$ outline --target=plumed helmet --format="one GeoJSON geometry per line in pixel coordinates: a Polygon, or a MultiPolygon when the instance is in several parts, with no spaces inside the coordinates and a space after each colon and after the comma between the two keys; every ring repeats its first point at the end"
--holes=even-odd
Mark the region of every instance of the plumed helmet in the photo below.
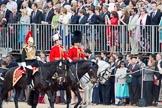
{"type": "Polygon", "coordinates": [[[33,37],[29,37],[28,40],[28,42],[34,43],[34,41],[33,37]]]}
{"type": "Polygon", "coordinates": [[[72,33],[71,40],[73,46],[74,44],[75,43],[81,43],[82,39],[82,35],[81,31],[75,31],[72,33]]]}
{"type": "Polygon", "coordinates": [[[52,36],[53,40],[53,41],[62,40],[60,33],[57,33],[52,36]]]}

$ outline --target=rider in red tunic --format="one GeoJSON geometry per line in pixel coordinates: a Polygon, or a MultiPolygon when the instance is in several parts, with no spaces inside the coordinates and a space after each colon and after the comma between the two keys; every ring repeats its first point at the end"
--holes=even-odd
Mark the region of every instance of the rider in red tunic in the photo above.
{"type": "Polygon", "coordinates": [[[59,33],[55,34],[53,37],[54,42],[55,40],[55,44],[52,48],[50,52],[50,53],[49,57],[50,61],[58,60],[62,59],[63,60],[67,59],[67,55],[66,54],[65,49],[62,45],[62,39],[59,33]]]}
{"type": "MultiPolygon", "coordinates": [[[[50,53],[49,57],[50,61],[58,60],[62,60],[60,59],[65,60],[67,59],[67,55],[66,54],[65,49],[62,45],[62,39],[59,33],[58,33],[53,36],[53,40],[55,43],[55,44],[52,48],[50,52],[50,53]]],[[[60,103],[61,99],[60,101],[60,96],[59,95],[56,95],[56,103],[60,103]]],[[[55,79],[55,76],[53,76],[53,79],[55,79]]],[[[61,81],[57,83],[62,83],[62,81],[61,81]]],[[[58,90],[57,93],[58,94],[59,93],[60,94],[58,90]]]]}
{"type": "Polygon", "coordinates": [[[68,59],[71,61],[82,60],[80,59],[85,60],[86,60],[86,58],[84,53],[80,47],[80,45],[82,38],[82,33],[79,31],[74,31],[71,38],[72,40],[71,39],[72,43],[73,46],[69,49],[68,54],[68,59]]]}

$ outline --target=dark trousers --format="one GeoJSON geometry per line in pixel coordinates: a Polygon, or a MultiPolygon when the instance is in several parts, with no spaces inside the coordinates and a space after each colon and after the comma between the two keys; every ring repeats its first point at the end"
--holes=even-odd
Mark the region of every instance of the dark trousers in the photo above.
{"type": "Polygon", "coordinates": [[[64,94],[64,90],[60,90],[60,103],[65,103],[64,94]]]}
{"type": "Polygon", "coordinates": [[[158,86],[154,84],[153,85],[153,100],[154,102],[158,102],[159,98],[160,86],[158,86]]]}
{"type": "Polygon", "coordinates": [[[94,86],[96,87],[93,88],[92,99],[92,103],[99,104],[100,103],[99,92],[99,87],[94,86]]]}
{"type": "Polygon", "coordinates": [[[152,105],[153,97],[153,81],[144,81],[143,90],[143,98],[146,100],[146,104],[147,106],[151,106],[152,105]]]}
{"type": "Polygon", "coordinates": [[[102,100],[104,105],[108,105],[111,104],[111,85],[103,85],[101,86],[102,100]]]}
{"type": "Polygon", "coordinates": [[[137,104],[137,103],[140,98],[140,90],[139,85],[135,85],[129,84],[129,89],[130,99],[130,103],[131,105],[136,104],[137,104]]]}

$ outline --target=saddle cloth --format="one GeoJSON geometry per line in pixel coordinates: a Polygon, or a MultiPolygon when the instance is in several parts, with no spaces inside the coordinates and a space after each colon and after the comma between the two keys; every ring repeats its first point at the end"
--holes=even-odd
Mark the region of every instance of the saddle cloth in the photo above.
{"type": "Polygon", "coordinates": [[[21,70],[21,68],[19,67],[17,68],[16,68],[13,74],[13,86],[15,86],[15,84],[19,81],[22,76],[22,74],[26,72],[26,70],[21,70]]]}

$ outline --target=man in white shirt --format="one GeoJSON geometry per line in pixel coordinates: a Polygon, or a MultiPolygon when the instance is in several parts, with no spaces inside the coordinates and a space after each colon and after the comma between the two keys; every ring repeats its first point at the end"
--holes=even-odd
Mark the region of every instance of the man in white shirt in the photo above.
{"type": "Polygon", "coordinates": [[[129,34],[129,38],[131,46],[131,54],[138,54],[138,44],[136,39],[135,38],[136,33],[135,35],[136,32],[136,29],[137,23],[136,23],[139,17],[140,16],[136,13],[138,13],[138,9],[136,8],[132,8],[131,13],[132,14],[129,19],[128,28],[129,34]]]}

